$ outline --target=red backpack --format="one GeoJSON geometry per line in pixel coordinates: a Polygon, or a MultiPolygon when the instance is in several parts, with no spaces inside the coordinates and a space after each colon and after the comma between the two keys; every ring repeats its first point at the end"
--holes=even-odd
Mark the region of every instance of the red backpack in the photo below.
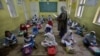
{"type": "Polygon", "coordinates": [[[50,46],[52,47],[48,47],[48,56],[55,56],[57,51],[56,50],[55,46],[50,46]]]}

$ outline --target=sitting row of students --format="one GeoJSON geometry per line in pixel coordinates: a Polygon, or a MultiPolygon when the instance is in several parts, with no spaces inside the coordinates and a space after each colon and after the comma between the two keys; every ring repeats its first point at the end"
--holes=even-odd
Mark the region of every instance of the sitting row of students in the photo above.
{"type": "MultiPolygon", "coordinates": [[[[33,39],[37,36],[33,36],[33,34],[29,34],[26,30],[26,32],[24,32],[23,36],[24,34],[24,44],[21,50],[23,54],[23,56],[31,55],[29,54],[31,53],[33,48],[37,49],[35,44],[35,40],[33,39]]],[[[9,31],[5,31],[5,37],[7,38],[4,39],[3,46],[6,47],[13,47],[18,44],[18,40],[17,40],[16,36],[9,31]]]]}
{"type": "MultiPolygon", "coordinates": [[[[57,46],[57,41],[56,43],[55,37],[53,33],[53,28],[52,30],[53,26],[53,23],[51,19],[51,23],[48,23],[46,24],[44,37],[46,38],[41,42],[41,45],[45,47],[52,46],[57,46]]],[[[39,28],[38,30],[37,25],[38,24],[35,24],[32,29],[32,34],[29,34],[27,28],[22,28],[24,32],[24,30],[26,30],[23,35],[24,35],[24,41],[25,45],[24,46],[22,50],[25,50],[24,48],[29,47],[31,51],[33,47],[34,48],[36,49],[35,42],[34,38],[35,38],[38,33],[39,28]]],[[[66,35],[65,33],[61,40],[61,43],[65,45],[68,49],[69,50],[73,50],[73,46],[76,42],[74,38],[73,33],[70,29],[67,33],[66,31],[66,35]]],[[[3,45],[6,46],[10,46],[14,45],[18,43],[16,36],[9,31],[5,31],[5,37],[6,37],[4,42],[3,45]]],[[[83,40],[83,42],[88,48],[90,45],[95,46],[97,45],[95,32],[93,31],[88,34],[86,34],[83,40]]],[[[25,53],[24,51],[22,52],[25,53]]],[[[47,21],[49,22],[49,20],[47,21]]],[[[25,27],[24,25],[23,27],[25,27]]]]}
{"type": "Polygon", "coordinates": [[[44,41],[41,42],[41,45],[45,47],[54,45],[58,45],[57,44],[55,40],[55,36],[53,35],[53,31],[52,27],[53,29],[53,24],[52,20],[48,20],[48,22],[45,26],[45,32],[44,37],[45,37],[44,41]],[[49,24],[49,22],[50,22],[50,23],[49,24]]]}
{"type": "Polygon", "coordinates": [[[86,28],[83,24],[83,26],[80,26],[80,24],[71,20],[70,18],[68,21],[68,27],[69,25],[70,29],[72,29],[76,30],[76,34],[81,35],[83,38],[84,35],[84,31],[85,33],[87,29],[86,28]]]}
{"type": "MultiPolygon", "coordinates": [[[[89,32],[91,33],[86,34],[83,40],[83,42],[87,47],[91,45],[97,45],[96,40],[96,36],[94,31],[89,32]]],[[[12,44],[17,44],[17,41],[16,36],[9,31],[5,31],[5,37],[6,37],[3,45],[5,46],[14,45],[12,44]]],[[[72,44],[76,42],[73,37],[73,35],[72,31],[68,31],[63,37],[61,40],[61,43],[65,44],[66,46],[70,46],[72,44]]],[[[42,42],[45,42],[49,40],[50,40],[51,37],[51,40],[55,42],[56,44],[55,39],[55,38],[53,34],[49,31],[47,33],[46,31],[45,37],[46,37],[44,41],[42,42]]],[[[29,40],[31,40],[29,42],[33,41],[32,42],[34,41],[30,39],[32,39],[32,35],[31,37],[28,33],[24,33],[25,41],[26,43],[28,39],[29,40]],[[29,39],[29,37],[30,37],[30,38],[29,39]]],[[[42,45],[43,45],[43,44],[42,43],[42,45]]]]}
{"type": "Polygon", "coordinates": [[[95,31],[91,31],[91,32],[85,35],[85,37],[83,34],[84,31],[86,31],[86,27],[83,25],[84,26],[80,26],[80,24],[76,22],[76,24],[70,19],[68,19],[68,26],[72,27],[74,25],[73,29],[74,27],[75,29],[77,34],[82,35],[80,36],[84,36],[84,38],[83,41],[86,46],[95,45],[97,45],[96,40],[96,38],[95,31]],[[76,26],[78,27],[75,27],[76,26]]]}
{"type": "MultiPolygon", "coordinates": [[[[32,19],[33,24],[34,23],[36,23],[40,22],[41,24],[45,22],[46,19],[45,18],[43,15],[39,18],[36,14],[35,14],[32,19]]],[[[48,15],[47,21],[49,20],[53,20],[52,19],[51,15],[48,15]]]]}
{"type": "MultiPolygon", "coordinates": [[[[3,45],[6,46],[10,46],[8,45],[13,44],[17,43],[17,41],[16,36],[9,31],[5,31],[5,37],[6,37],[3,45]],[[13,43],[13,41],[14,41],[14,42],[13,43]]],[[[21,24],[20,27],[20,34],[21,34],[25,35],[23,36],[27,38],[28,33],[26,34],[24,33],[28,32],[28,28],[24,25],[26,24],[21,24]]],[[[33,24],[35,25],[32,27],[32,32],[31,36],[33,37],[37,37],[36,36],[39,32],[39,30],[37,26],[37,24],[33,24]]],[[[51,32],[52,34],[52,27],[53,25],[52,20],[50,23],[46,24],[45,30],[46,34],[47,32],[51,32]]],[[[48,22],[49,22],[49,21],[48,20],[48,22]]]]}

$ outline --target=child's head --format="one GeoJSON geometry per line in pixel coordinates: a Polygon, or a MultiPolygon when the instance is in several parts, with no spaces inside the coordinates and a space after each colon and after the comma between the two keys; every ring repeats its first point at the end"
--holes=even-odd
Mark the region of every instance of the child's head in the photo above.
{"type": "Polygon", "coordinates": [[[67,34],[71,36],[73,34],[72,30],[68,30],[67,34]]]}
{"type": "Polygon", "coordinates": [[[20,24],[20,27],[24,27],[26,25],[24,24],[20,24]]]}
{"type": "Polygon", "coordinates": [[[36,14],[33,16],[38,16],[36,14]]]}
{"type": "Polygon", "coordinates": [[[91,31],[90,33],[91,35],[95,35],[95,31],[91,31]]]}
{"type": "Polygon", "coordinates": [[[11,32],[9,31],[5,31],[5,37],[10,37],[11,36],[11,32]]]}
{"type": "Polygon", "coordinates": [[[24,38],[28,38],[27,39],[29,38],[29,33],[27,32],[24,33],[24,38]]]}
{"type": "Polygon", "coordinates": [[[64,39],[68,42],[70,42],[70,40],[68,39],[64,39]]]}

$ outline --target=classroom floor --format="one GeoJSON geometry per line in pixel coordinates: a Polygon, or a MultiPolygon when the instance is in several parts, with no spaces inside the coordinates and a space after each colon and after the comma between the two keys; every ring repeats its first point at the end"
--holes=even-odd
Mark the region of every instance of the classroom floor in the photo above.
{"type": "MultiPolygon", "coordinates": [[[[61,45],[60,42],[60,37],[58,35],[57,26],[57,22],[55,21],[56,22],[52,22],[54,23],[53,30],[54,34],[56,38],[56,40],[58,43],[57,49],[57,53],[56,56],[94,56],[89,52],[91,51],[89,51],[83,46],[82,39],[83,37],[80,36],[76,34],[73,35],[76,37],[74,37],[77,42],[74,47],[75,49],[75,54],[68,54],[61,45]]],[[[44,36],[43,38],[44,34],[44,30],[43,30],[45,25],[46,24],[44,24],[42,29],[40,30],[38,35],[35,39],[37,44],[38,45],[36,50],[33,50],[33,52],[31,56],[48,56],[46,51],[45,50],[41,45],[41,41],[44,40],[44,36]]],[[[23,41],[23,37],[17,37],[19,42],[19,44],[16,48],[11,51],[10,52],[7,56],[22,56],[21,52],[20,51],[21,48],[23,43],[25,43],[23,41]]],[[[31,30],[30,31],[31,33],[31,30]]]]}

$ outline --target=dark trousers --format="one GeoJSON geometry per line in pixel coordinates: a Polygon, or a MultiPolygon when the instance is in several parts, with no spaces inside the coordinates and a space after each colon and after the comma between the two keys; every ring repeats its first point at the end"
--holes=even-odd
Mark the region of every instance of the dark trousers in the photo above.
{"type": "Polygon", "coordinates": [[[61,29],[59,33],[59,36],[62,38],[66,32],[68,30],[61,29]]]}
{"type": "Polygon", "coordinates": [[[86,39],[85,40],[84,38],[83,43],[86,47],[89,47],[90,46],[90,42],[86,39]]]}

